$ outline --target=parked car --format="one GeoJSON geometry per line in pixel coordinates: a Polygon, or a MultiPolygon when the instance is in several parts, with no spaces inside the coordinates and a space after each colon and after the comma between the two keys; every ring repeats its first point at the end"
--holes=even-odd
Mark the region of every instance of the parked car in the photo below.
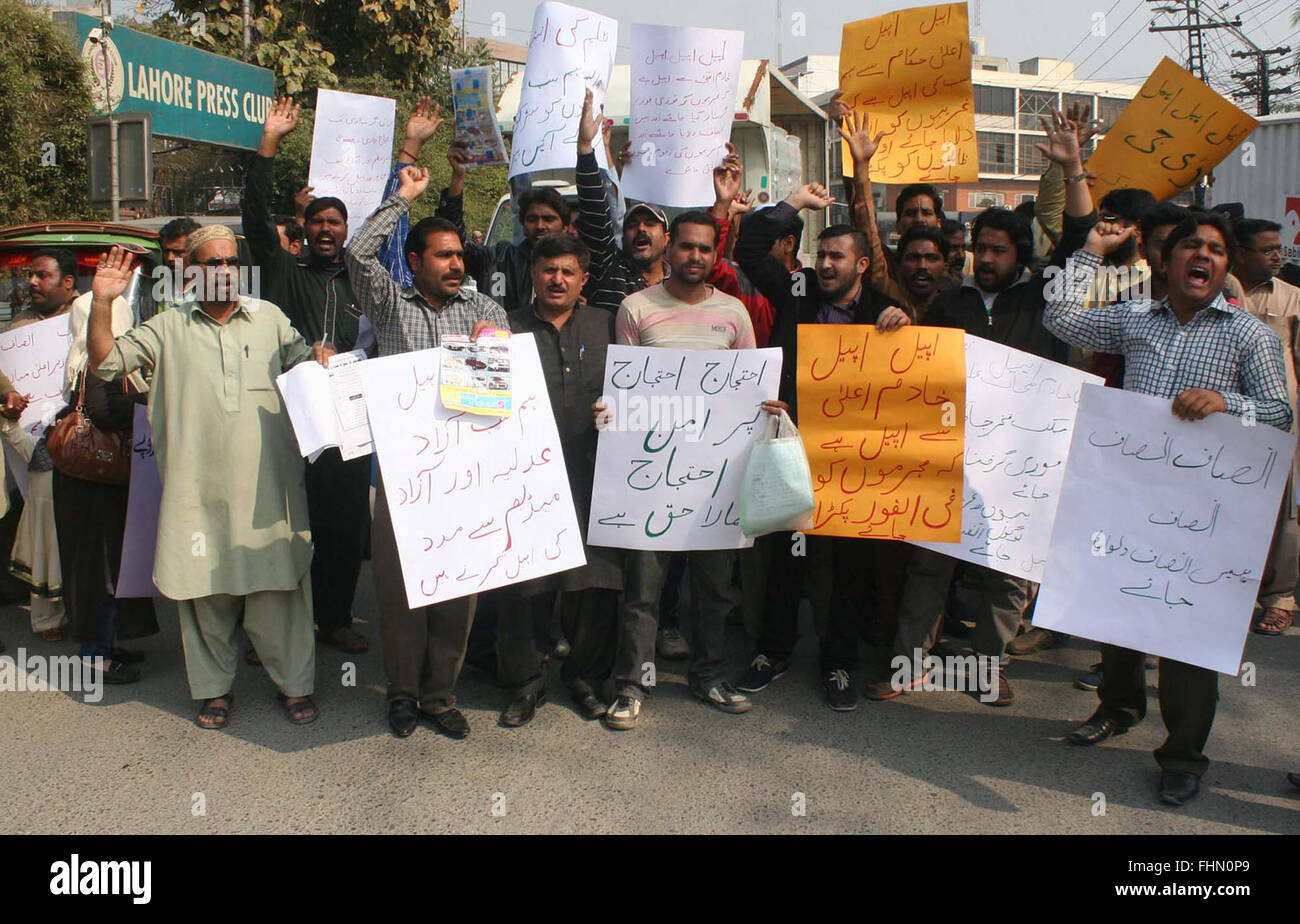
{"type": "MultiPolygon", "coordinates": [[[[144,279],[152,279],[153,270],[163,262],[157,230],[177,216],[166,216],[117,222],[63,221],[32,223],[0,227],[0,322],[7,322],[26,300],[28,269],[33,251],[47,247],[62,247],[73,251],[77,261],[77,287],[80,292],[88,291],[100,256],[109,248],[120,243],[144,249],[140,261],[144,279]]],[[[137,323],[153,316],[158,310],[151,285],[140,285],[132,294],[132,306],[137,323]]],[[[228,226],[239,236],[242,229],[238,217],[233,220],[207,216],[197,216],[200,224],[222,223],[228,226]]],[[[240,237],[241,258],[248,260],[247,248],[240,237]]]]}

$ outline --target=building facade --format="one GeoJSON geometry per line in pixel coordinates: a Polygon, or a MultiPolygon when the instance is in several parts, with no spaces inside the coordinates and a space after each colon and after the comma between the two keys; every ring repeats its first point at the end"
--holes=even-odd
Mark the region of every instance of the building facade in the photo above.
{"type": "MultiPolygon", "coordinates": [[[[1057,108],[1066,109],[1074,103],[1091,106],[1094,116],[1105,124],[1090,144],[1090,149],[1104,137],[1104,127],[1112,125],[1141,85],[1077,79],[1072,62],[1046,58],[1023,60],[1014,71],[1007,59],[987,56],[984,38],[972,38],[972,73],[979,166],[979,184],[937,184],[948,216],[968,218],[988,206],[1015,207],[1036,197],[1040,177],[1048,163],[1033,145],[1046,139],[1039,120],[1057,108]]],[[[839,84],[839,55],[812,55],[792,61],[781,69],[803,91],[824,107],[839,84]]],[[[881,217],[887,220],[901,185],[878,185],[874,190],[881,217]]],[[[834,176],[842,174],[840,146],[833,146],[834,176]]]]}

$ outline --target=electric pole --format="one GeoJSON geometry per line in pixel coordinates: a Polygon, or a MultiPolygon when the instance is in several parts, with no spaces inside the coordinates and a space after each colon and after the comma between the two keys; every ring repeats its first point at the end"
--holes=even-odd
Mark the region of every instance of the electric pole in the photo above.
{"type": "MultiPolygon", "coordinates": [[[[1216,19],[1202,20],[1201,0],[1185,0],[1181,3],[1167,3],[1153,8],[1156,13],[1185,13],[1184,25],[1156,26],[1153,22],[1149,27],[1149,32],[1187,32],[1188,53],[1186,69],[1208,86],[1209,82],[1206,77],[1202,34],[1203,30],[1220,28],[1229,29],[1240,35],[1238,28],[1242,24],[1239,18],[1230,22],[1216,19]]],[[[1194,202],[1199,207],[1205,204],[1205,177],[1193,187],[1194,202]]]]}
{"type": "Polygon", "coordinates": [[[1271,89],[1270,76],[1284,76],[1291,72],[1290,66],[1269,68],[1268,63],[1269,56],[1282,56],[1290,54],[1291,49],[1285,46],[1272,49],[1260,49],[1247,40],[1252,49],[1248,51],[1231,52],[1231,57],[1241,59],[1255,58],[1257,69],[1253,72],[1232,72],[1231,76],[1243,81],[1247,90],[1233,94],[1238,98],[1253,96],[1257,98],[1256,114],[1260,116],[1270,115],[1271,111],[1270,95],[1287,93],[1295,88],[1294,86],[1271,89]]]}

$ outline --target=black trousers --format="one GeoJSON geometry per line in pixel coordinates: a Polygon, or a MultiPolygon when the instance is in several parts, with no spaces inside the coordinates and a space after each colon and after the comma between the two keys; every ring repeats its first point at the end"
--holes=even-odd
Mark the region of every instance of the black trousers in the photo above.
{"type": "Polygon", "coordinates": [[[369,501],[371,459],[369,455],[343,462],[337,449],[328,449],[306,467],[306,489],[314,552],[311,568],[312,597],[316,624],[323,634],[352,625],[352,607],[366,544],[370,520],[369,501]]]}
{"type": "Polygon", "coordinates": [[[889,644],[894,638],[906,571],[913,547],[901,541],[841,538],[832,539],[833,575],[829,619],[821,650],[823,672],[838,669],[855,670],[860,667],[860,639],[877,646],[889,644]]]}
{"type": "MultiPolygon", "coordinates": [[[[1168,734],[1164,743],[1154,751],[1155,760],[1165,771],[1186,772],[1202,776],[1210,763],[1203,753],[1216,713],[1218,694],[1218,675],[1215,671],[1160,657],[1158,679],[1160,709],[1168,734]]],[[[1109,715],[1124,723],[1135,724],[1146,715],[1145,655],[1134,650],[1102,644],[1102,681],[1098,693],[1101,703],[1098,713],[1109,715]]]]}
{"type": "Polygon", "coordinates": [[[548,657],[553,646],[551,629],[557,602],[564,636],[570,643],[570,652],[561,669],[562,680],[575,696],[599,695],[613,667],[618,613],[618,590],[586,589],[581,591],[545,592],[520,600],[502,600],[498,615],[497,647],[500,682],[519,696],[540,693],[546,686],[548,657]]]}

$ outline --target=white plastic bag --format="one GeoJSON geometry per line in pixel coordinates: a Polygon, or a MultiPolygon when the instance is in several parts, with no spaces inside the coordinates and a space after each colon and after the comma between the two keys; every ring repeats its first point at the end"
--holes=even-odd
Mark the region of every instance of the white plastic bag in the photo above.
{"type": "Polygon", "coordinates": [[[797,429],[786,412],[782,411],[777,415],[768,415],[771,421],[766,435],[754,442],[739,494],[740,526],[746,536],[756,536],[779,531],[809,529],[815,505],[809,462],[797,429]]]}

